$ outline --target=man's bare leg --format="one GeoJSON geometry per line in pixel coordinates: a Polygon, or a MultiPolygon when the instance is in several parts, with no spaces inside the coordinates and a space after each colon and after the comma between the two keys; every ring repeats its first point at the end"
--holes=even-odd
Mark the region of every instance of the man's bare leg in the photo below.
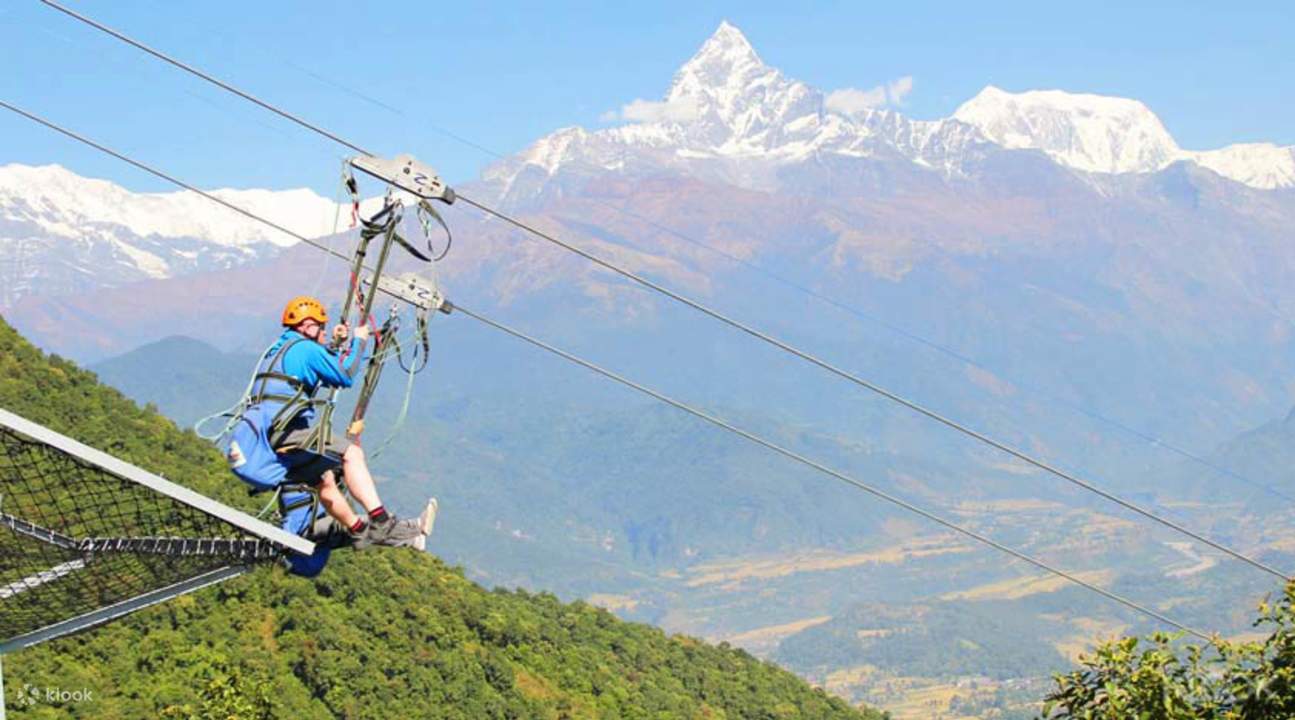
{"type": "Polygon", "coordinates": [[[320,501],[326,512],[344,528],[353,528],[360,519],[349,502],[336,484],[333,471],[329,470],[322,477],[319,492],[320,501]]]}
{"type": "MultiPolygon", "coordinates": [[[[370,515],[371,524],[365,527],[362,533],[355,536],[354,548],[362,549],[376,545],[424,548],[435,517],[436,503],[432,500],[422,515],[417,518],[398,520],[386,513],[382,521],[373,520],[373,510],[382,507],[362,450],[359,446],[351,445],[343,454],[342,470],[350,493],[356,498],[370,515]]],[[[325,479],[336,494],[344,508],[339,508],[339,512],[348,512],[352,520],[344,526],[355,529],[357,521],[353,510],[337,488],[330,473],[325,479]]],[[[321,486],[321,501],[325,495],[321,486]]],[[[340,517],[333,515],[340,522],[344,522],[340,517]]]]}
{"type": "Polygon", "coordinates": [[[382,506],[373,480],[368,468],[363,450],[357,445],[351,444],[343,454],[342,470],[348,490],[368,513],[382,506]]]}

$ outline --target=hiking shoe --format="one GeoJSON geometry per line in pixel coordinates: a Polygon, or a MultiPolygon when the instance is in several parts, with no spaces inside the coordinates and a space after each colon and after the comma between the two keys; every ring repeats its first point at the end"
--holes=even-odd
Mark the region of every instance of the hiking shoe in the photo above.
{"type": "Polygon", "coordinates": [[[421,539],[425,540],[421,527],[421,518],[401,519],[390,517],[384,521],[370,524],[358,537],[355,545],[358,549],[362,549],[374,546],[397,547],[416,547],[416,543],[421,539]]]}

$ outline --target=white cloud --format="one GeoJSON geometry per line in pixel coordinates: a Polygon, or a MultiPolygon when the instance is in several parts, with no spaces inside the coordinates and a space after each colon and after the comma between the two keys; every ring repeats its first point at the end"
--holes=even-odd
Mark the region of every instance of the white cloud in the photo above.
{"type": "Polygon", "coordinates": [[[641,99],[636,99],[617,110],[608,111],[600,115],[600,120],[607,122],[620,120],[643,123],[660,122],[687,122],[697,119],[701,111],[695,99],[685,97],[670,101],[652,101],[641,99]]]}
{"type": "Polygon", "coordinates": [[[912,91],[913,85],[913,80],[912,76],[904,76],[891,82],[887,85],[886,92],[890,106],[902,106],[907,95],[912,91]]]}
{"type": "Polygon", "coordinates": [[[883,87],[878,86],[869,90],[861,90],[853,88],[848,88],[834,91],[828,94],[825,100],[825,105],[828,110],[847,115],[853,114],[863,110],[875,108],[885,105],[886,101],[886,92],[883,87]]]}
{"type": "Polygon", "coordinates": [[[846,115],[854,114],[864,110],[885,107],[901,107],[913,88],[913,76],[903,76],[884,85],[879,85],[867,90],[848,88],[834,91],[828,94],[825,100],[825,106],[828,110],[846,115]]]}

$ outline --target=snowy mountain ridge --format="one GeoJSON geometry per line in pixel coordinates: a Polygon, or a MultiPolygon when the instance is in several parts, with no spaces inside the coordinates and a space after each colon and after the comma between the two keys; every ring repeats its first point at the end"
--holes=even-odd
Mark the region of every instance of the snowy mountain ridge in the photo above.
{"type": "MultiPolygon", "coordinates": [[[[217,205],[193,192],[135,193],[109,181],[82,177],[58,165],[34,166],[12,164],[0,166],[0,217],[11,222],[28,222],[55,236],[82,238],[87,224],[96,225],[105,236],[117,233],[142,237],[199,238],[228,248],[249,248],[265,242],[282,248],[295,244],[296,240],[247,217],[217,205]]],[[[311,238],[332,232],[336,204],[304,188],[278,191],[221,189],[210,193],[311,238]]]]}
{"type": "Polygon", "coordinates": [[[1218,150],[1198,152],[1182,151],[1184,159],[1188,159],[1221,175],[1255,188],[1266,189],[1295,187],[1295,146],[1280,146],[1270,143],[1246,143],[1231,145],[1218,150]]]}
{"type": "MultiPolygon", "coordinates": [[[[227,268],[266,259],[299,242],[296,238],[188,190],[158,193],[137,193],[106,180],[82,177],[59,165],[33,166],[12,164],[0,165],[0,310],[29,295],[57,295],[227,268]]],[[[303,237],[318,238],[351,228],[350,210],[305,188],[282,190],[254,189],[216,189],[208,193],[303,237]]],[[[361,200],[360,213],[370,214],[379,210],[384,196],[374,195],[361,200]]],[[[414,203],[411,197],[398,194],[408,207],[414,203]]]]}
{"type": "Polygon", "coordinates": [[[1139,100],[1050,90],[1010,93],[990,85],[957,109],[953,117],[977,128],[988,139],[1006,148],[1041,150],[1061,164],[1082,171],[1098,173],[1145,173],[1158,171],[1177,161],[1192,161],[1223,176],[1256,188],[1270,189],[1295,185],[1295,147],[1281,147],[1268,143],[1238,144],[1211,151],[1191,151],[1180,147],[1156,115],[1139,100]]]}
{"type": "Polygon", "coordinates": [[[1010,93],[989,85],[948,118],[932,121],[912,120],[895,111],[866,106],[846,112],[826,101],[825,94],[764,64],[740,30],[725,21],[692,58],[679,69],[662,103],[636,102],[637,110],[625,125],[592,131],[577,127],[563,128],[537,141],[520,154],[487,168],[482,179],[502,186],[505,194],[521,176],[536,168],[551,176],[564,166],[617,171],[636,165],[696,168],[699,161],[789,164],[822,153],[859,157],[896,153],[919,165],[954,175],[986,144],[1042,151],[1061,165],[1087,173],[1154,173],[1177,161],[1192,161],[1232,180],[1263,189],[1295,186],[1295,148],[1263,144],[1235,145],[1212,151],[1184,151],[1151,110],[1138,100],[1050,90],[1010,93]]]}
{"type": "MultiPolygon", "coordinates": [[[[274,255],[281,249],[296,243],[295,239],[189,191],[165,193],[136,193],[108,181],[82,177],[56,164],[37,167],[13,164],[0,166],[0,309],[28,295],[73,293],[142,280],[227,268],[274,255]]],[[[309,237],[331,233],[337,205],[305,189],[284,190],[212,190],[214,195],[309,237]]]]}
{"type": "Polygon", "coordinates": [[[1050,90],[1009,93],[991,85],[956,110],[953,117],[977,128],[989,139],[1005,148],[1042,150],[1062,164],[1083,171],[1105,173],[1145,172],[1159,170],[1175,160],[1181,151],[1159,119],[1142,103],[1135,100],[1050,90]]]}

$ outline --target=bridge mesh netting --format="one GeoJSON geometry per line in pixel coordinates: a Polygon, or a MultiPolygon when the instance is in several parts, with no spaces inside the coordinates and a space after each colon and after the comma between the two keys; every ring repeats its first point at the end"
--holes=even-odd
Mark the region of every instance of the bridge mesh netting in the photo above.
{"type": "MultiPolygon", "coordinates": [[[[283,553],[282,547],[209,512],[213,507],[235,513],[211,501],[206,511],[137,480],[124,477],[95,462],[0,423],[0,643],[62,623],[90,617],[151,593],[156,594],[223,568],[271,560],[283,553]]],[[[132,466],[119,464],[148,478],[153,477],[132,466]]],[[[87,627],[110,618],[81,623],[87,627]]]]}

